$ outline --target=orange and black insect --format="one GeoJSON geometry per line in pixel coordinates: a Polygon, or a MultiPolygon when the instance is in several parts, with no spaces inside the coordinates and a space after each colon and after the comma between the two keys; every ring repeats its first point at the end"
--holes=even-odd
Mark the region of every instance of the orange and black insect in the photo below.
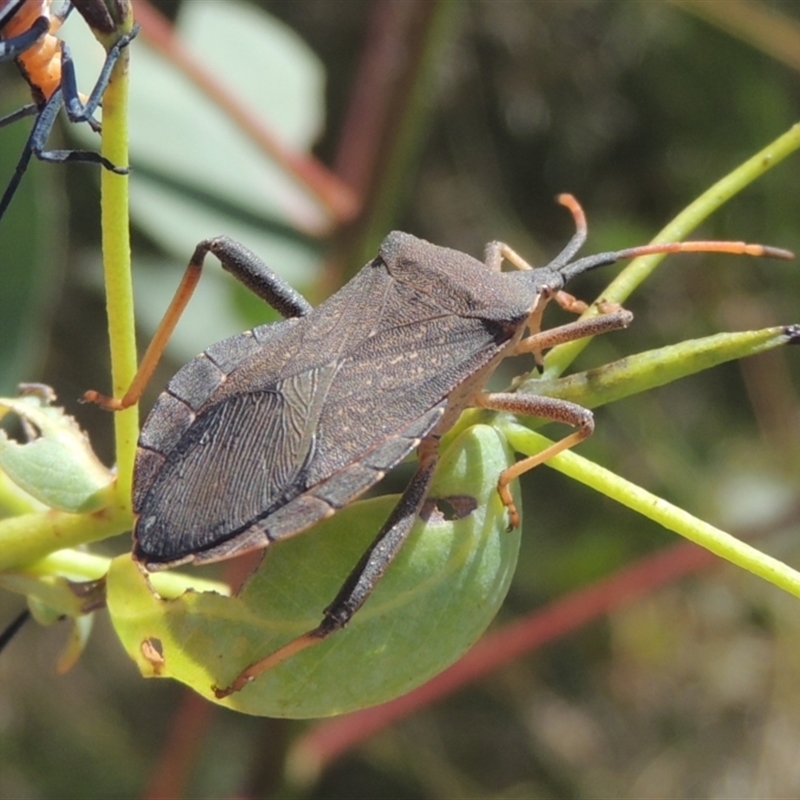
{"type": "Polygon", "coordinates": [[[101,127],[93,115],[101,101],[113,68],[122,50],[135,35],[135,31],[120,38],[108,53],[103,68],[91,93],[84,101],[78,91],[74,65],[68,47],[56,34],[72,9],[71,2],[62,2],[54,11],[52,0],[0,0],[0,62],[14,60],[31,88],[33,102],[0,119],[0,128],[24,117],[35,115],[36,119],[14,173],[0,201],[0,220],[6,211],[33,155],[42,161],[96,163],[118,174],[128,173],[127,167],[116,166],[96,152],[79,150],[46,150],[46,143],[60,109],[64,107],[71,122],[86,122],[97,132],[101,127]]]}

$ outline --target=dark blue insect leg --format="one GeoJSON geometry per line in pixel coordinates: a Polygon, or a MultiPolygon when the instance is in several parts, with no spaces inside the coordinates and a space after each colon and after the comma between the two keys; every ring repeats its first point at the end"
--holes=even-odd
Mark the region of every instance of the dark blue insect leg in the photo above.
{"type": "Polygon", "coordinates": [[[61,88],[63,92],[64,105],[69,119],[73,122],[88,122],[95,130],[99,130],[99,124],[92,116],[100,103],[110,80],[111,73],[123,50],[138,33],[140,27],[134,26],[130,33],[121,37],[108,52],[101,72],[85,104],[81,102],[78,90],[74,64],[69,47],[62,42],[62,73],[61,88]]]}
{"type": "Polygon", "coordinates": [[[0,118],[0,128],[4,127],[25,117],[37,114],[39,109],[35,104],[31,103],[18,109],[15,111],[8,114],[4,117],[0,118]]]}
{"type": "MultiPolygon", "coordinates": [[[[75,162],[99,164],[117,174],[128,174],[129,168],[115,165],[97,152],[81,150],[45,150],[46,143],[61,107],[66,104],[65,97],[69,95],[72,112],[67,108],[71,121],[87,121],[95,130],[99,130],[99,123],[91,117],[98,106],[107,87],[111,72],[122,50],[138,32],[138,28],[134,28],[131,33],[120,38],[109,52],[99,78],[86,104],[80,102],[73,63],[66,45],[62,44],[62,85],[49,99],[40,110],[28,140],[15,169],[13,176],[0,200],[0,220],[8,207],[33,156],[43,161],[58,163],[75,162]]],[[[0,126],[30,113],[27,107],[0,121],[0,126]]]]}
{"type": "Polygon", "coordinates": [[[30,610],[26,609],[18,615],[0,634],[0,652],[2,651],[30,617],[30,610]]]}
{"type": "Polygon", "coordinates": [[[53,17],[57,19],[62,23],[65,21],[73,9],[73,3],[68,1],[63,3],[55,12],[51,12],[53,17]]]}
{"type": "Polygon", "coordinates": [[[97,163],[118,174],[126,174],[129,169],[116,166],[98,153],[93,151],[63,150],[45,151],[43,147],[49,135],[62,104],[61,90],[57,90],[46,103],[39,114],[10,181],[0,201],[0,218],[1,220],[12,199],[26,171],[32,156],[36,155],[41,160],[60,163],[70,161],[76,162],[97,163]]]}
{"type": "Polygon", "coordinates": [[[62,89],[58,89],[51,97],[40,111],[30,135],[26,148],[31,150],[26,160],[24,154],[21,160],[29,161],[31,155],[36,156],[39,160],[57,163],[72,162],[95,163],[103,165],[107,169],[118,174],[127,174],[130,168],[117,166],[95,151],[73,150],[45,150],[44,148],[59,111],[63,104],[63,98],[62,89]]]}
{"type": "Polygon", "coordinates": [[[28,30],[12,38],[0,41],[0,62],[8,61],[17,57],[29,49],[43,36],[49,31],[50,22],[47,17],[39,17],[28,30]]]}

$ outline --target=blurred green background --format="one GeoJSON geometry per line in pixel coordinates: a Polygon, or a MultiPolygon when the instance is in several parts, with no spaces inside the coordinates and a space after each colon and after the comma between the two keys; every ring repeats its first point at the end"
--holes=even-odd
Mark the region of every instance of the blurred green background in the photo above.
{"type": "MultiPolygon", "coordinates": [[[[800,10],[795,2],[706,3],[477,0],[445,3],[298,0],[253,3],[281,21],[320,59],[327,82],[319,99],[297,96],[296,105],[320,103],[326,117],[314,153],[359,187],[366,213],[319,242],[290,231],[320,226],[312,204],[256,202],[202,188],[202,165],[193,181],[141,156],[141,206],[156,202],[148,191],[172,184],[201,207],[191,217],[203,236],[228,232],[243,219],[280,242],[266,258],[317,302],[364,263],[382,235],[393,227],[478,255],[488,240],[504,239],[534,263],[545,263],[573,233],[569,216],[553,199],[565,190],[578,196],[589,217],[589,252],[643,243],[703,190],[800,119],[800,63],[800,10]],[[381,103],[383,128],[369,128],[381,103]]],[[[192,699],[176,683],[140,680],[101,613],[86,654],[67,676],[52,675],[63,633],[29,624],[0,657],[0,798],[38,798],[167,796],[357,798],[788,797],[800,794],[800,617],[796,600],[733,567],[718,566],[656,592],[526,657],[370,738],[302,787],[286,783],[286,755],[314,724],[246,718],[192,699]]],[[[795,565],[800,563],[798,481],[800,351],[789,349],[721,368],[597,412],[597,434],[579,450],[632,480],[795,565]]],[[[34,164],[0,229],[0,378],[6,393],[21,379],[46,381],[86,429],[107,464],[112,460],[109,417],[74,402],[87,387],[106,388],[107,353],[100,271],[97,175],[93,168],[34,164]]],[[[718,331],[800,322],[800,276],[797,265],[724,256],[672,258],[628,305],[637,317],[630,331],[597,341],[581,366],[718,331]]],[[[519,570],[497,626],[675,542],[675,537],[545,468],[524,479],[526,519],[519,570]]],[[[798,161],[795,155],[738,196],[697,233],[697,238],[746,239],[800,250],[798,161]]],[[[143,304],[141,340],[145,344],[192,247],[174,243],[144,215],[134,222],[134,276],[143,304]]],[[[269,317],[226,280],[210,279],[214,289],[192,302],[199,325],[156,378],[149,401],[179,364],[213,340],[269,317]]],[[[0,131],[0,175],[10,175],[27,127],[24,122],[0,131]]],[[[2,65],[0,100],[10,110],[26,101],[25,87],[12,65],[2,65]]],[[[180,114],[195,131],[213,138],[214,118],[199,107],[180,114]]],[[[589,300],[608,277],[592,274],[570,289],[589,300]]],[[[1,595],[0,627],[23,607],[19,597],[1,595]]],[[[162,225],[178,234],[184,220],[159,212],[162,225]]],[[[219,36],[219,55],[244,48],[219,36]]],[[[146,44],[144,34],[134,43],[132,72],[146,44]]],[[[252,83],[268,83],[271,75],[253,66],[252,83]]],[[[123,536],[105,551],[122,553],[130,544],[123,536]]],[[[180,4],[163,2],[158,7],[174,18],[180,4]]],[[[164,140],[160,121],[157,113],[147,123],[164,140]]],[[[188,4],[226,5],[228,0],[188,0],[188,4]]],[[[318,123],[310,110],[303,138],[318,123]]]]}

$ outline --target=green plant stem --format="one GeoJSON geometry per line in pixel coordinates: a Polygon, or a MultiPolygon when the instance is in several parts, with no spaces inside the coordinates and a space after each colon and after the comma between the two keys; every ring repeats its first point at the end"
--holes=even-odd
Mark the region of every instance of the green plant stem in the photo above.
{"type": "MultiPolygon", "coordinates": [[[[707,523],[610,471],[572,452],[565,452],[547,461],[547,465],[611,498],[653,521],[695,543],[733,564],[758,576],[800,599],[800,574],[785,564],[707,523]]],[[[515,449],[528,456],[543,450],[552,441],[509,419],[500,423],[501,428],[515,449]]]]}
{"type": "Polygon", "coordinates": [[[761,330],[721,333],[635,354],[590,370],[551,380],[533,378],[525,381],[517,388],[520,392],[547,396],[576,402],[587,408],[594,408],[659,387],[730,361],[743,359],[781,347],[794,340],[795,327],[775,326],[761,330]]]}
{"type": "Polygon", "coordinates": [[[9,518],[0,522],[0,571],[20,568],[47,555],[57,549],[74,546],[104,539],[121,533],[130,528],[130,514],[124,507],[103,509],[89,514],[76,514],[52,510],[45,512],[25,514],[9,518]]]}
{"type": "MultiPolygon", "coordinates": [[[[129,230],[128,195],[128,177],[101,170],[101,209],[102,243],[111,363],[113,395],[120,398],[131,384],[137,368],[137,356],[135,335],[129,230]]],[[[128,164],[128,76],[129,48],[125,48],[116,64],[103,101],[103,131],[101,153],[114,164],[128,164]]],[[[117,469],[116,502],[119,509],[130,513],[133,464],[139,425],[138,405],[114,414],[117,469]]]]}
{"type": "MultiPolygon", "coordinates": [[[[682,240],[716,210],[747,186],[800,147],[800,123],[797,123],[787,132],[724,177],[705,192],[676,217],[653,238],[652,243],[662,243],[682,240]]],[[[609,302],[622,304],[643,281],[652,273],[665,256],[660,254],[635,259],[612,281],[602,295],[602,299],[609,302]]],[[[587,345],[590,337],[555,347],[545,360],[544,378],[552,378],[560,376],[587,345]]]]}

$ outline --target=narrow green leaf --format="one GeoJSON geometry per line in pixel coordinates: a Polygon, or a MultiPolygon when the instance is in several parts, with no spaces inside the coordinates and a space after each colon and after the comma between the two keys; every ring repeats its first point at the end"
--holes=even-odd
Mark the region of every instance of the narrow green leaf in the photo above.
{"type": "Polygon", "coordinates": [[[555,379],[530,379],[520,384],[519,391],[571,400],[589,408],[594,408],[674,381],[711,368],[720,364],[758,354],[796,341],[800,333],[798,326],[777,326],[761,330],[725,333],[687,341],[630,356],[598,368],[555,379]]]}

